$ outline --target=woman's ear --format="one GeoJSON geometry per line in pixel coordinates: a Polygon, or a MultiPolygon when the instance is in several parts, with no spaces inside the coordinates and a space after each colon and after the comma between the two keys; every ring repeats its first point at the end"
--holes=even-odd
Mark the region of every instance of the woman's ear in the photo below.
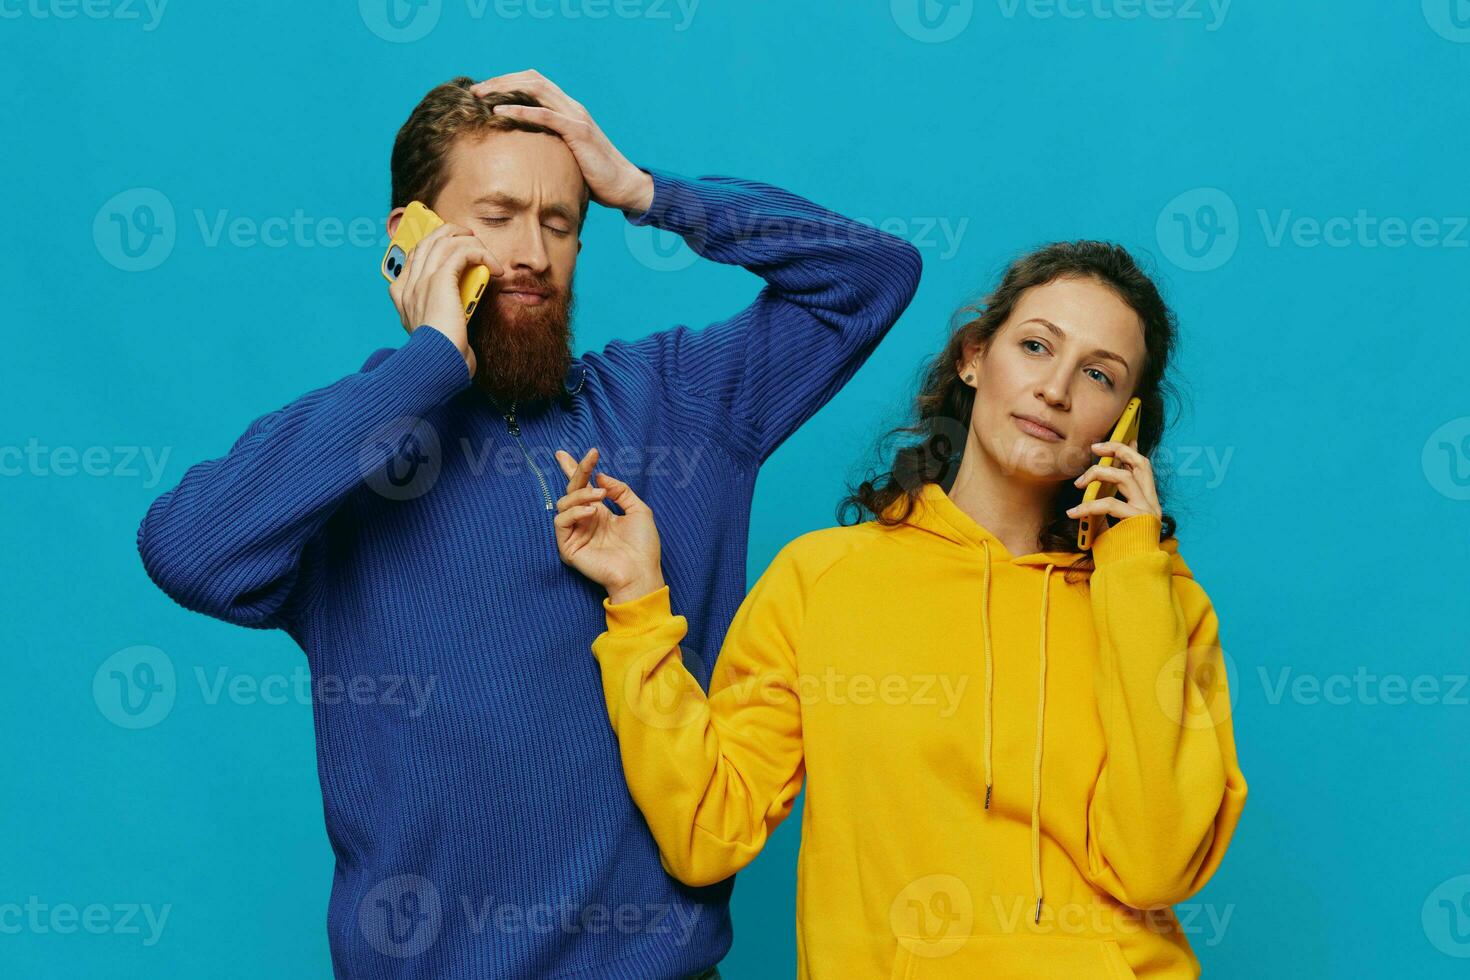
{"type": "Polygon", "coordinates": [[[966,344],[963,354],[963,358],[956,367],[957,373],[965,383],[972,387],[976,386],[980,359],[978,349],[966,344]]]}

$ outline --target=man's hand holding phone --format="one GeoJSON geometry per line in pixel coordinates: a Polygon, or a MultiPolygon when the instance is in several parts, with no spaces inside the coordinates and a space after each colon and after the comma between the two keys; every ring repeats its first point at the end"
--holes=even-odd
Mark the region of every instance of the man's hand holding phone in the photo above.
{"type": "Polygon", "coordinates": [[[462,306],[460,280],[465,271],[476,265],[484,265],[492,277],[502,276],[504,270],[469,228],[449,223],[437,227],[422,239],[407,253],[402,270],[389,285],[390,296],[399,312],[404,329],[410,333],[426,324],[446,335],[457,347],[465,358],[470,375],[474,375],[477,367],[474,352],[468,338],[468,321],[462,306]]]}

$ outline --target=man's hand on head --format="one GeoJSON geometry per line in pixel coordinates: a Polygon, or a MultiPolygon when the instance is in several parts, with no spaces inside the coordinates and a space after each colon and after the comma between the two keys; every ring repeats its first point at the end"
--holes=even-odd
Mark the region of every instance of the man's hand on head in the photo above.
{"type": "Polygon", "coordinates": [[[536,98],[542,106],[498,105],[494,111],[498,114],[547,127],[559,134],[573,154],[587,183],[592,200],[601,205],[637,214],[645,212],[652,205],[654,187],[652,177],[634,165],[616,149],[582,105],[569,97],[555,84],[534,69],[487,78],[471,87],[471,91],[479,97],[495,91],[522,91],[536,98]]]}

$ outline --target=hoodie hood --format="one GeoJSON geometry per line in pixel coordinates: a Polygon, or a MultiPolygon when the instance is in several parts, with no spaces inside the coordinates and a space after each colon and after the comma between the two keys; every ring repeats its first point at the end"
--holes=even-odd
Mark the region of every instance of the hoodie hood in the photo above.
{"type": "MultiPolygon", "coordinates": [[[[997,537],[960,508],[937,482],[926,482],[905,524],[976,552],[976,560],[983,565],[983,585],[980,597],[985,681],[984,728],[985,810],[989,812],[994,788],[993,739],[993,704],[994,670],[990,600],[993,563],[1040,567],[1039,598],[1040,641],[1037,653],[1038,685],[1031,795],[1031,870],[1036,901],[1034,918],[1038,923],[1043,903],[1040,846],[1040,817],[1047,667],[1047,625],[1051,573],[1059,568],[1067,572],[1081,553],[1073,551],[1043,551],[1013,557],[997,537]]],[[[1177,538],[1160,541],[1158,546],[1169,554],[1173,576],[1194,577],[1177,550],[1177,538]]],[[[1094,564],[1114,560],[1124,555],[1113,554],[1106,530],[1093,541],[1094,564]]],[[[885,516],[897,517],[906,502],[902,496],[885,510],[885,516]]],[[[1078,568],[1089,580],[1094,568],[1078,568]]]]}
{"type": "MultiPolygon", "coordinates": [[[[913,511],[904,522],[908,526],[933,534],[960,546],[984,549],[987,545],[994,560],[1010,562],[1014,565],[1043,567],[1052,565],[1066,571],[1081,553],[1073,551],[1041,551],[1013,557],[996,536],[959,507],[937,482],[927,482],[923,486],[913,511]]],[[[1178,540],[1171,537],[1160,541],[1160,548],[1169,553],[1173,575],[1193,579],[1192,572],[1178,552],[1178,540]]],[[[892,503],[884,512],[886,517],[896,517],[901,511],[905,501],[902,497],[892,503]]],[[[1096,543],[1103,540],[1106,532],[1097,537],[1094,548],[1094,562],[1106,554],[1107,548],[1097,548],[1096,543]]],[[[1078,568],[1078,572],[1090,577],[1093,568],[1078,568]]]]}

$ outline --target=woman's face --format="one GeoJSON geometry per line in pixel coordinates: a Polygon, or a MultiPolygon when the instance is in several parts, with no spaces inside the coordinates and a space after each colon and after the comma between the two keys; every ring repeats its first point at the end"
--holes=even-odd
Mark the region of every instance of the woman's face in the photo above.
{"type": "Polygon", "coordinates": [[[970,436],[1007,476],[1032,482],[1053,483],[1076,478],[1094,461],[1091,443],[1107,439],[1135,388],[1145,355],[1142,319],[1109,287],[1092,278],[1063,278],[1025,291],[986,352],[971,350],[967,361],[956,366],[961,377],[969,373],[977,393],[972,414],[970,436]],[[1033,417],[1054,432],[1022,420],[1021,416],[1033,417]]]}

